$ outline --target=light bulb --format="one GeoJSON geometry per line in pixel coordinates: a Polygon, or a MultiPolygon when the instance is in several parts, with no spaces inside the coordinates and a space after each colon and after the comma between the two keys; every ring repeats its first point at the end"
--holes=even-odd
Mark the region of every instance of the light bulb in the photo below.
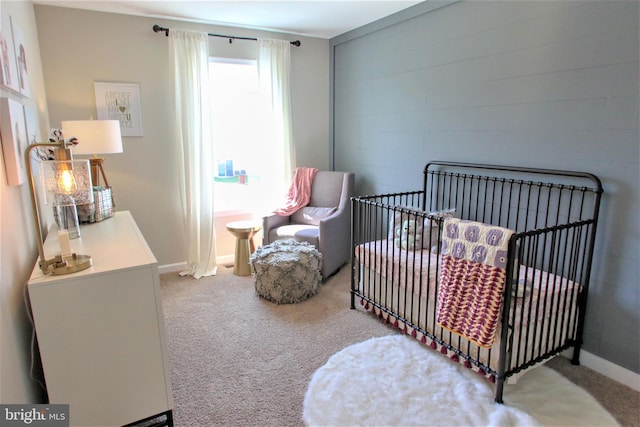
{"type": "Polygon", "coordinates": [[[69,195],[74,193],[77,189],[77,184],[73,174],[72,170],[67,168],[63,168],[60,172],[58,176],[58,189],[65,194],[69,195]]]}

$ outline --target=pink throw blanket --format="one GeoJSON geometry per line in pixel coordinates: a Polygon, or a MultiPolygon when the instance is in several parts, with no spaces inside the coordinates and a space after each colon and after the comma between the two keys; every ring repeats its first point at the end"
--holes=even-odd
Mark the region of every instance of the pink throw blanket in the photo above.
{"type": "Polygon", "coordinates": [[[311,193],[311,187],[315,176],[319,169],[314,168],[298,167],[295,171],[292,183],[288,191],[284,205],[284,206],[274,211],[278,215],[283,216],[287,216],[304,207],[309,204],[311,193]]]}

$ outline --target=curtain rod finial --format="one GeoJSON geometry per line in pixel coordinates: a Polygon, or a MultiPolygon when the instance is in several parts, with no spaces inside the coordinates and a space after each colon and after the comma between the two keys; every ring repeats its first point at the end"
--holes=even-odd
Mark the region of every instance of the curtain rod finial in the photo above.
{"type": "Polygon", "coordinates": [[[153,31],[157,33],[160,32],[165,32],[165,36],[167,36],[168,38],[169,32],[169,28],[164,28],[156,24],[152,27],[153,31]]]}

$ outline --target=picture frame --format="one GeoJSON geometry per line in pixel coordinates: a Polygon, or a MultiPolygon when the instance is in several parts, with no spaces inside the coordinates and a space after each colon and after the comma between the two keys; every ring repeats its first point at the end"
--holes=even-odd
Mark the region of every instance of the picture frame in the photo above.
{"type": "Polygon", "coordinates": [[[15,56],[18,80],[19,90],[20,94],[24,97],[29,98],[31,95],[30,82],[27,64],[27,52],[24,35],[21,27],[17,25],[11,19],[11,27],[13,38],[15,56]]]}
{"type": "Polygon", "coordinates": [[[2,24],[0,34],[0,86],[4,89],[10,90],[16,93],[20,93],[20,86],[14,42],[11,17],[7,14],[2,14],[2,24]]]}
{"type": "Polygon", "coordinates": [[[140,84],[134,83],[94,82],[94,87],[96,102],[97,114],[98,120],[119,120],[122,136],[143,136],[142,116],[140,94],[140,84]]]}
{"type": "Polygon", "coordinates": [[[28,145],[28,137],[25,122],[25,118],[24,109],[22,104],[10,98],[2,97],[0,103],[1,128],[0,130],[6,177],[8,185],[18,186],[24,183],[26,179],[26,165],[24,159],[24,153],[28,145]]]}

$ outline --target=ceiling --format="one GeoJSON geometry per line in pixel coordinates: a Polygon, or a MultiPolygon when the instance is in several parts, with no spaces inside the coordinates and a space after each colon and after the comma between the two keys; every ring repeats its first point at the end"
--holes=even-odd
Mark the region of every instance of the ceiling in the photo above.
{"type": "Polygon", "coordinates": [[[247,1],[242,0],[230,1],[221,1],[137,0],[132,1],[106,0],[93,1],[77,0],[34,0],[34,4],[41,4],[97,11],[210,24],[282,32],[305,36],[329,39],[407,8],[422,1],[388,0],[371,1],[367,0],[343,1],[319,0],[303,0],[269,1],[265,0],[247,1]]]}

